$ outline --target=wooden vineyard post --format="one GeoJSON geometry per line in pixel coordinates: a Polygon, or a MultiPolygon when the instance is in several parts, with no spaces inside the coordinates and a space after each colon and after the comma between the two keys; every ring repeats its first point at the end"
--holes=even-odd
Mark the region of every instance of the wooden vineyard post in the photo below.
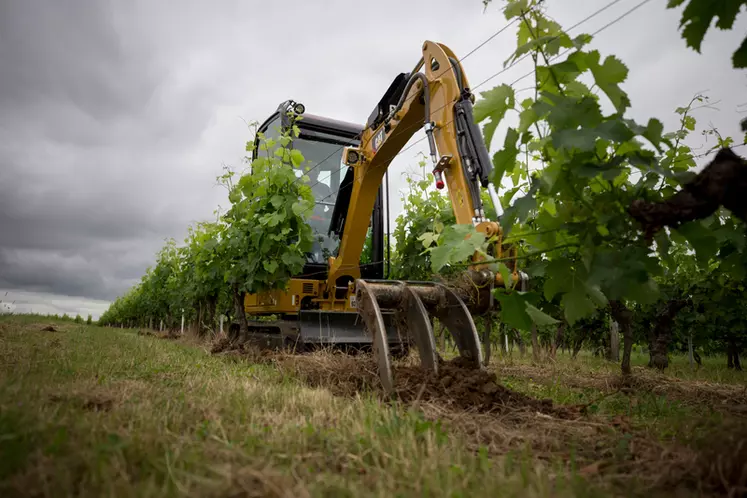
{"type": "Polygon", "coordinates": [[[610,352],[611,350],[610,359],[611,361],[618,362],[620,361],[619,350],[619,344],[620,340],[619,331],[619,326],[617,322],[610,318],[610,352]]]}

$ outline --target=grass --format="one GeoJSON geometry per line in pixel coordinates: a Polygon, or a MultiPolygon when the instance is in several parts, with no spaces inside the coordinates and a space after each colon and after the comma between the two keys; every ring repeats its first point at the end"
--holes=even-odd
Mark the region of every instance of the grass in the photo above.
{"type": "Polygon", "coordinates": [[[502,472],[506,462],[490,460],[485,453],[469,451],[464,443],[418,413],[386,406],[371,398],[340,399],[321,389],[309,389],[270,366],[249,364],[211,356],[201,348],[120,331],[61,324],[59,332],[42,332],[38,324],[0,321],[0,496],[456,496],[493,496],[497,488],[506,496],[548,496],[564,484],[550,481],[549,470],[518,465],[517,471],[502,472]]]}
{"type": "MultiPolygon", "coordinates": [[[[434,403],[417,407],[383,403],[373,391],[353,396],[335,396],[325,387],[310,387],[290,370],[270,361],[252,362],[232,356],[214,356],[202,345],[138,335],[134,330],[117,330],[57,322],[57,332],[41,331],[48,319],[0,316],[0,496],[295,496],[354,496],[535,497],[655,495],[655,489],[639,487],[635,472],[609,479],[598,472],[599,461],[611,459],[622,465],[656,465],[659,453],[646,450],[645,437],[599,421],[625,413],[624,399],[610,396],[598,402],[598,418],[561,421],[540,414],[508,411],[501,414],[467,413],[434,403]],[[636,437],[637,449],[626,447],[636,437]]],[[[586,368],[586,358],[571,366],[559,362],[551,368],[532,367],[528,360],[499,361],[500,379],[520,391],[566,403],[586,402],[608,393],[592,386],[577,387],[552,381],[561,371],[570,377],[586,368]]],[[[656,429],[658,435],[667,422],[697,416],[697,409],[687,405],[659,409],[655,414],[647,403],[639,412],[641,430],[656,429]]],[[[587,367],[601,376],[600,369],[591,359],[587,367]]]]}
{"type": "Polygon", "coordinates": [[[634,372],[634,391],[621,386],[619,365],[582,351],[575,360],[560,352],[553,361],[544,357],[540,365],[533,364],[531,353],[522,357],[517,354],[499,356],[493,366],[504,385],[523,393],[541,398],[551,398],[555,403],[589,405],[589,411],[611,419],[622,416],[628,417],[634,427],[645,428],[662,440],[697,440],[723,424],[730,415],[747,412],[747,372],[726,369],[726,357],[703,357],[703,367],[691,369],[686,356],[671,355],[669,368],[664,373],[647,368],[648,355],[633,353],[631,361],[634,372]]]}

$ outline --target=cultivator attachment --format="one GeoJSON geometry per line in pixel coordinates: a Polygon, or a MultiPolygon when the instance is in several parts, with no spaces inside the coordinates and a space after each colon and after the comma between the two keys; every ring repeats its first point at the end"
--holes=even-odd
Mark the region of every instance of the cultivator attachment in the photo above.
{"type": "Polygon", "coordinates": [[[394,381],[387,341],[384,314],[393,312],[397,330],[402,340],[414,345],[418,351],[422,367],[428,371],[438,374],[439,361],[432,324],[432,317],[436,318],[450,333],[456,344],[464,364],[476,369],[484,368],[483,357],[477,330],[472,315],[488,311],[493,303],[490,297],[490,281],[495,278],[491,272],[474,272],[470,278],[472,286],[449,286],[435,282],[424,282],[377,280],[358,280],[356,287],[358,310],[367,330],[373,337],[373,347],[383,388],[388,393],[394,392],[394,381]]]}

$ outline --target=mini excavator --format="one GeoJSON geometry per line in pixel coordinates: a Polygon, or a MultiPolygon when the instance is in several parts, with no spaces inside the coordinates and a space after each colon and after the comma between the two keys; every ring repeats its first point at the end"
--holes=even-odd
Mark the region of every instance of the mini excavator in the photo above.
{"type": "Polygon", "coordinates": [[[390,163],[419,129],[426,130],[436,189],[447,187],[457,224],[470,224],[494,241],[490,256],[511,259],[512,280],[524,286],[527,276],[516,268],[515,249],[503,244],[500,224],[486,218],[480,190],[486,188],[498,214],[502,213],[497,191],[489,180],[492,164],[481,133],[473,118],[474,98],[462,66],[450,49],[443,44],[427,41],[423,45],[421,59],[411,72],[397,75],[363,126],[309,114],[303,104],[288,99],[257,130],[270,139],[286,128],[295,125],[301,130],[291,147],[300,150],[305,159],[296,176],[309,175],[317,207],[309,222],[319,240],[300,274],[291,279],[285,290],[245,295],[244,306],[249,319],[249,341],[270,348],[281,347],[301,351],[320,346],[343,346],[373,349],[383,388],[390,393],[394,387],[390,355],[404,355],[414,344],[424,368],[436,372],[439,364],[431,318],[436,317],[452,336],[466,365],[484,369],[480,344],[473,317],[493,309],[492,287],[504,284],[501,275],[489,270],[476,253],[472,266],[463,273],[467,285],[387,280],[385,273],[384,218],[386,195],[381,184],[390,163]]]}

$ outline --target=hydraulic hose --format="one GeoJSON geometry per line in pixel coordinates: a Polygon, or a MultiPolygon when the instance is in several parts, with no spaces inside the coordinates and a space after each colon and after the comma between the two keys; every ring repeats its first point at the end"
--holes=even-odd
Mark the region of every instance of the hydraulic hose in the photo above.
{"type": "Polygon", "coordinates": [[[459,66],[459,61],[449,56],[449,60],[455,73],[460,92],[464,92],[465,89],[463,77],[460,65],[459,66]]]}
{"type": "Polygon", "coordinates": [[[435,140],[433,136],[433,132],[434,126],[431,120],[430,109],[430,96],[428,80],[423,73],[417,72],[410,77],[400,98],[391,115],[393,115],[401,109],[409,92],[416,80],[421,80],[423,84],[424,110],[424,126],[429,145],[430,153],[434,170],[433,173],[435,177],[438,188],[443,188],[443,181],[441,176],[441,172],[436,170],[437,161],[436,154],[436,147],[435,140]]]}
{"type": "Polygon", "coordinates": [[[425,123],[430,123],[430,100],[429,85],[426,76],[422,73],[419,72],[414,74],[410,77],[400,98],[395,108],[391,114],[394,114],[399,111],[402,107],[412,86],[418,78],[422,81],[424,88],[424,109],[425,123]]]}

